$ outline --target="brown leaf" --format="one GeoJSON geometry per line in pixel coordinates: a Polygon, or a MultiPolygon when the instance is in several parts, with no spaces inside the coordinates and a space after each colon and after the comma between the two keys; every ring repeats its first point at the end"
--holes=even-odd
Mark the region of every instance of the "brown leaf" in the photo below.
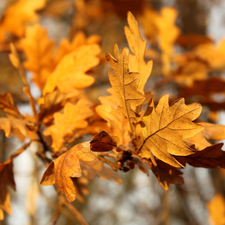
{"type": "Polygon", "coordinates": [[[2,214],[3,216],[3,218],[1,215],[0,220],[1,218],[3,219],[4,217],[2,210],[4,210],[6,213],[11,214],[10,197],[6,187],[9,186],[14,190],[16,190],[16,185],[14,180],[13,167],[13,159],[23,152],[25,150],[26,150],[30,143],[26,144],[22,147],[22,148],[17,151],[12,155],[11,155],[10,159],[9,159],[3,163],[0,163],[0,214],[2,214]]]}
{"type": "Polygon", "coordinates": [[[151,159],[153,158],[152,154],[162,161],[171,165],[175,167],[184,167],[171,155],[179,155],[184,156],[188,155],[193,154],[193,150],[188,147],[184,142],[184,139],[193,136],[201,131],[203,128],[201,125],[195,124],[192,121],[196,119],[200,114],[202,109],[200,104],[194,103],[189,105],[185,105],[184,100],[185,99],[181,99],[169,106],[168,101],[169,94],[162,96],[156,108],[154,107],[153,102],[148,106],[152,110],[150,114],[143,117],[143,121],[145,125],[144,129],[139,128],[139,136],[143,136],[140,140],[142,144],[139,150],[141,157],[151,159]]]}
{"type": "Polygon", "coordinates": [[[90,147],[91,151],[101,152],[110,151],[114,148],[118,146],[117,145],[116,143],[110,135],[104,131],[102,131],[100,132],[94,136],[90,143],[90,147]]]}
{"type": "Polygon", "coordinates": [[[195,167],[212,168],[216,168],[220,167],[221,168],[225,168],[225,152],[221,149],[223,145],[223,143],[219,143],[205,148],[204,150],[196,151],[194,154],[183,157],[181,156],[177,156],[175,157],[178,161],[184,165],[187,163],[192,166],[195,167]]]}
{"type": "Polygon", "coordinates": [[[157,160],[157,166],[151,163],[150,164],[153,173],[154,173],[158,180],[161,186],[166,190],[168,190],[169,186],[169,184],[176,184],[174,185],[180,184],[184,184],[184,181],[182,177],[181,176],[183,173],[179,170],[159,160],[157,160]]]}
{"type": "Polygon", "coordinates": [[[50,185],[56,183],[59,189],[66,197],[69,202],[73,202],[76,198],[76,194],[75,187],[71,178],[74,177],[81,177],[82,175],[80,165],[80,160],[87,161],[93,161],[96,157],[91,153],[90,148],[90,142],[85,142],[76,145],[60,156],[52,162],[51,162],[43,175],[42,179],[41,180],[41,185],[46,186],[46,185],[50,185]]]}
{"type": "Polygon", "coordinates": [[[91,109],[90,110],[91,104],[89,101],[82,99],[78,101],[76,105],[70,104],[72,103],[67,103],[64,108],[64,113],[55,113],[54,116],[54,125],[50,126],[45,133],[46,134],[51,134],[53,141],[52,146],[55,151],[59,151],[66,139],[72,137],[75,130],[77,129],[84,128],[89,125],[88,124],[85,120],[89,117],[93,115],[93,113],[91,109]]]}

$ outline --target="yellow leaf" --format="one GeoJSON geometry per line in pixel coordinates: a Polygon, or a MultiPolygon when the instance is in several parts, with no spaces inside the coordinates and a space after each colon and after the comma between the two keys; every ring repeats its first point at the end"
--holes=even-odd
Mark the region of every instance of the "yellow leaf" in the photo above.
{"type": "Polygon", "coordinates": [[[37,20],[38,18],[36,11],[44,7],[46,3],[46,0],[31,0],[33,1],[27,0],[19,0],[14,4],[8,7],[0,23],[0,42],[5,42],[6,40],[6,36],[8,33],[20,37],[24,34],[24,26],[27,22],[31,22],[37,20]]]}
{"type": "Polygon", "coordinates": [[[20,44],[23,51],[26,56],[27,60],[24,63],[24,67],[28,70],[32,72],[33,72],[33,77],[32,79],[39,87],[41,89],[43,88],[45,84],[49,74],[51,73],[54,68],[52,64],[53,60],[54,41],[50,40],[49,39],[47,30],[43,28],[38,24],[35,25],[30,27],[26,28],[25,36],[26,37],[21,40],[20,44]]]}
{"type": "Polygon", "coordinates": [[[217,194],[207,203],[207,207],[209,211],[210,215],[209,214],[209,218],[213,223],[213,225],[224,225],[225,223],[225,201],[222,195],[221,194],[217,194]]]}
{"type": "Polygon", "coordinates": [[[152,158],[151,154],[152,154],[162,161],[171,165],[175,167],[183,167],[172,155],[183,156],[189,155],[194,153],[184,142],[183,140],[189,137],[191,137],[203,130],[205,128],[202,126],[191,122],[196,119],[200,114],[202,109],[201,105],[197,103],[193,103],[189,105],[185,105],[183,98],[169,106],[168,101],[169,94],[162,96],[156,108],[154,107],[153,102],[149,107],[153,111],[148,115],[144,116],[143,121],[147,130],[139,134],[143,136],[143,141],[141,146],[139,149],[142,158],[152,158]]]}
{"type": "Polygon", "coordinates": [[[93,161],[96,157],[91,153],[90,148],[90,144],[89,142],[85,142],[83,143],[77,144],[77,145],[73,147],[65,153],[60,156],[52,162],[51,162],[43,175],[41,182],[42,186],[49,185],[56,183],[60,191],[65,194],[66,197],[69,202],[73,202],[76,198],[76,190],[73,182],[71,178],[74,177],[80,177],[82,176],[82,172],[80,166],[80,160],[85,161],[93,161]]]}
{"type": "Polygon", "coordinates": [[[85,128],[88,124],[85,120],[89,117],[93,115],[93,113],[90,108],[92,104],[88,101],[82,99],[78,101],[76,105],[70,104],[72,103],[67,103],[64,108],[64,113],[55,113],[54,116],[54,125],[48,128],[48,131],[51,135],[53,139],[52,147],[57,151],[61,148],[64,142],[70,137],[72,137],[76,129],[83,128],[85,128]]]}
{"type": "Polygon", "coordinates": [[[100,47],[95,44],[91,45],[85,45],[78,48],[71,53],[63,57],[63,58],[60,62],[55,70],[50,75],[48,78],[45,86],[43,92],[44,95],[48,93],[53,91],[57,87],[63,93],[67,93],[74,89],[81,89],[89,86],[94,83],[94,78],[90,76],[86,75],[86,72],[91,69],[99,63],[99,58],[96,57],[100,52],[100,47]]]}

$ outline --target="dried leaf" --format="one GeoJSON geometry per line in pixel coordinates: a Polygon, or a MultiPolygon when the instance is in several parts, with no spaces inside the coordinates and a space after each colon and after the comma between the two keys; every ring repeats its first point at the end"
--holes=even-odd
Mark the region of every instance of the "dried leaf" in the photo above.
{"type": "Polygon", "coordinates": [[[180,184],[184,184],[184,181],[182,177],[181,176],[183,173],[179,170],[161,161],[157,160],[157,166],[151,163],[150,164],[153,173],[154,173],[158,180],[161,186],[166,190],[168,190],[169,186],[169,184],[176,184],[174,185],[180,184]]]}
{"type": "Polygon", "coordinates": [[[12,34],[18,37],[21,37],[24,33],[24,26],[26,23],[34,21],[38,19],[38,14],[34,11],[36,11],[44,7],[46,3],[46,0],[32,0],[34,1],[26,0],[19,0],[14,4],[8,7],[5,12],[3,17],[0,23],[0,42],[4,42],[7,40],[6,35],[8,34],[12,34]]]}
{"type": "Polygon", "coordinates": [[[114,181],[118,184],[120,184],[122,183],[122,179],[115,175],[114,171],[109,168],[105,166],[104,166],[103,162],[96,158],[96,159],[92,161],[86,162],[81,161],[82,170],[85,176],[86,177],[90,180],[93,180],[95,176],[97,176],[103,179],[113,180],[114,181]]]}
{"type": "Polygon", "coordinates": [[[14,190],[16,190],[16,185],[14,180],[13,167],[13,159],[23,152],[25,150],[26,150],[30,143],[27,143],[20,149],[13,154],[11,155],[10,159],[9,159],[3,163],[0,163],[0,212],[3,216],[0,216],[0,219],[3,219],[4,217],[3,212],[1,212],[3,209],[6,213],[11,214],[10,197],[6,187],[9,186],[14,190]]]}
{"type": "Polygon", "coordinates": [[[63,93],[68,93],[75,89],[81,89],[89,86],[94,83],[94,78],[90,76],[86,75],[86,72],[91,69],[99,63],[97,56],[100,52],[99,46],[95,44],[91,45],[85,45],[78,48],[71,53],[63,57],[63,58],[60,62],[55,70],[50,74],[48,78],[45,86],[43,92],[44,95],[48,93],[53,91],[57,87],[63,93]]]}
{"type": "Polygon", "coordinates": [[[152,66],[153,62],[151,60],[147,63],[145,62],[144,57],[146,48],[147,40],[144,41],[141,36],[139,31],[138,24],[131,12],[128,12],[128,18],[127,16],[129,27],[125,26],[125,32],[128,43],[130,48],[133,53],[129,55],[129,71],[136,72],[140,73],[139,74],[137,84],[138,82],[138,92],[145,96],[144,87],[150,75],[152,70],[152,66]]]}
{"type": "Polygon", "coordinates": [[[27,59],[24,63],[24,67],[28,70],[34,73],[33,74],[32,80],[37,84],[40,89],[43,89],[49,74],[51,73],[54,68],[53,61],[54,41],[50,40],[49,39],[47,30],[41,27],[39,23],[34,25],[26,28],[25,37],[20,41],[21,47],[27,59]]]}
{"type": "Polygon", "coordinates": [[[152,109],[152,111],[150,114],[143,117],[143,121],[145,125],[146,129],[142,129],[142,133],[139,135],[143,135],[142,141],[144,140],[139,150],[141,157],[150,159],[152,158],[152,154],[162,161],[171,165],[175,167],[184,167],[171,155],[179,155],[184,156],[188,155],[193,154],[193,150],[186,145],[183,140],[196,134],[200,132],[203,128],[201,125],[195,124],[192,121],[196,119],[200,114],[202,109],[200,104],[196,103],[189,105],[185,105],[184,100],[185,99],[181,99],[173,104],[174,105],[169,106],[168,101],[169,94],[162,96],[156,108],[152,104],[148,107],[152,109]]]}
{"type": "Polygon", "coordinates": [[[0,130],[4,130],[6,137],[10,137],[13,135],[19,136],[17,137],[23,140],[26,137],[28,132],[27,129],[25,121],[19,119],[11,118],[0,118],[0,130]]]}
{"type": "Polygon", "coordinates": [[[102,131],[100,132],[94,136],[90,143],[90,147],[91,151],[101,152],[110,151],[114,148],[117,147],[116,140],[115,142],[115,137],[111,137],[109,134],[104,131],[102,131]]]}
{"type": "Polygon", "coordinates": [[[11,94],[10,93],[6,93],[4,94],[0,94],[0,109],[1,109],[5,112],[8,117],[19,118],[21,119],[24,118],[22,114],[21,115],[18,109],[14,104],[14,102],[11,94]]]}
{"type": "Polygon", "coordinates": [[[123,48],[121,52],[119,50],[117,45],[114,45],[114,53],[116,57],[116,59],[112,57],[108,52],[106,56],[106,57],[110,64],[115,74],[115,75],[110,71],[108,71],[108,75],[115,94],[119,100],[120,103],[122,107],[120,109],[123,114],[129,121],[131,130],[133,131],[133,119],[134,121],[136,116],[135,113],[136,107],[142,103],[146,97],[137,91],[139,86],[139,78],[138,80],[139,74],[134,72],[129,72],[129,67],[128,69],[129,61],[129,52],[128,48],[123,48]]]}
{"type": "Polygon", "coordinates": [[[76,194],[75,187],[71,178],[74,177],[81,177],[82,175],[80,165],[80,160],[85,161],[93,161],[96,157],[91,153],[90,148],[90,142],[85,142],[76,145],[60,156],[52,162],[51,162],[43,175],[41,182],[41,185],[45,186],[46,185],[50,185],[56,183],[60,191],[65,194],[66,197],[69,202],[73,202],[76,198],[76,194]]]}
{"type": "Polygon", "coordinates": [[[110,126],[112,134],[116,136],[120,139],[117,143],[118,145],[122,144],[125,148],[131,140],[128,130],[129,130],[129,125],[128,121],[124,116],[118,109],[117,111],[117,107],[119,104],[119,102],[112,89],[108,89],[108,92],[112,94],[109,96],[100,97],[99,99],[102,104],[96,107],[96,111],[103,119],[107,121],[109,126],[110,126]]]}
{"type": "Polygon", "coordinates": [[[191,155],[183,157],[181,156],[175,158],[184,165],[187,163],[192,166],[195,167],[212,168],[216,168],[220,167],[221,168],[225,168],[225,152],[221,149],[223,145],[223,143],[220,143],[213,145],[205,148],[205,149],[198,151],[191,155]]]}
{"type": "Polygon", "coordinates": [[[64,108],[64,113],[55,113],[54,116],[54,123],[56,123],[47,129],[48,133],[50,133],[53,139],[52,147],[53,147],[55,151],[61,150],[60,149],[67,138],[72,137],[75,130],[81,128],[85,128],[88,124],[85,120],[89,117],[93,115],[93,113],[90,108],[92,104],[89,101],[82,99],[78,101],[76,105],[70,104],[72,103],[67,103],[64,108]]]}

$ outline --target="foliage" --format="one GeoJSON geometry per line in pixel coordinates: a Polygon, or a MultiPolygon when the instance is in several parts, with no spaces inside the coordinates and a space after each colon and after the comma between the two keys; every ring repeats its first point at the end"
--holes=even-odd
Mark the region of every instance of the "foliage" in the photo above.
{"type": "MultiPolygon", "coordinates": [[[[82,224],[86,224],[83,218],[69,202],[73,202],[77,198],[84,202],[82,191],[86,188],[79,184],[84,178],[87,182],[97,176],[104,179],[113,180],[119,184],[123,181],[113,173],[119,170],[127,172],[138,166],[140,170],[148,175],[150,169],[154,173],[163,189],[168,190],[170,184],[184,184],[181,171],[188,164],[193,167],[214,168],[225,168],[225,154],[222,148],[223,144],[212,142],[225,139],[225,126],[207,122],[208,118],[199,117],[202,111],[202,105],[207,107],[214,112],[225,107],[213,100],[214,93],[223,93],[224,81],[221,77],[210,77],[210,71],[223,71],[225,58],[223,53],[224,41],[216,46],[210,41],[205,39],[199,40],[197,44],[198,36],[193,36],[192,42],[183,35],[175,24],[177,13],[175,9],[167,7],[163,8],[158,12],[147,6],[141,15],[137,15],[146,36],[152,43],[152,48],[147,48],[147,40],[142,39],[137,21],[130,11],[127,15],[128,26],[125,26],[125,33],[129,48],[125,47],[120,50],[116,43],[113,48],[114,56],[106,52],[106,58],[112,69],[107,71],[111,86],[108,90],[110,95],[99,97],[100,103],[95,106],[85,92],[95,81],[93,74],[97,72],[95,67],[106,63],[100,53],[100,37],[96,35],[87,37],[81,32],[77,32],[69,42],[66,38],[57,46],[53,40],[49,39],[47,31],[38,21],[37,10],[44,9],[46,1],[34,1],[20,0],[7,8],[0,23],[0,42],[12,50],[9,56],[12,63],[18,70],[25,85],[23,89],[34,115],[30,116],[21,114],[10,93],[1,94],[0,107],[6,115],[0,118],[0,127],[5,133],[6,137],[14,136],[24,142],[23,146],[11,155],[10,159],[0,164],[0,219],[4,219],[4,212],[11,214],[10,197],[6,186],[16,187],[13,170],[13,159],[27,149],[31,143],[36,143],[37,149],[36,153],[40,159],[47,167],[40,182],[43,186],[55,184],[55,188],[62,201],[75,215],[82,224]],[[159,97],[153,93],[153,89],[170,82],[174,82],[183,91],[173,98],[174,102],[170,102],[169,93],[159,97]],[[162,78],[160,82],[146,92],[144,89],[153,70],[154,61],[160,65],[162,78]],[[39,88],[42,96],[36,100],[31,94],[30,85],[26,77],[28,71],[32,73],[32,80],[39,88]],[[179,45],[184,49],[187,44],[192,45],[191,50],[180,53],[175,52],[174,46],[179,45]],[[80,142],[81,138],[88,135],[93,135],[92,140],[80,142]],[[190,95],[195,95],[199,103],[195,103],[190,100],[190,95]],[[192,104],[186,104],[183,95],[192,104]],[[22,62],[20,58],[22,54],[26,59],[22,62]],[[145,57],[153,59],[146,62],[145,57]],[[27,25],[30,21],[34,24],[27,25]]],[[[208,205],[212,220],[219,224],[213,204],[220,204],[223,211],[225,206],[223,198],[218,195],[208,205]]],[[[79,4],[77,10],[79,14],[79,4]]]]}

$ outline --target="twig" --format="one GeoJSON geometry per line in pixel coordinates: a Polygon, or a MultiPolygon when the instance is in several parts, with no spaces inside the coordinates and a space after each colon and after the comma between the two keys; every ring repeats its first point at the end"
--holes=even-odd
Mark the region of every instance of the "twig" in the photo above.
{"type": "Polygon", "coordinates": [[[106,159],[102,156],[98,156],[99,160],[100,160],[107,163],[108,164],[113,168],[121,169],[121,165],[116,163],[111,162],[110,160],[106,159]]]}
{"type": "Polygon", "coordinates": [[[88,225],[88,224],[84,219],[82,216],[73,205],[66,200],[64,196],[60,195],[59,198],[61,203],[65,205],[76,217],[79,222],[83,225],[88,225]]]}
{"type": "MultiPolygon", "coordinates": [[[[20,61],[19,56],[15,47],[13,43],[10,43],[10,47],[13,55],[15,56],[18,61],[18,65],[15,67],[18,68],[20,74],[23,81],[26,86],[26,92],[24,89],[24,92],[30,100],[30,105],[32,109],[34,116],[35,119],[37,119],[37,114],[35,106],[35,101],[32,95],[31,94],[29,83],[27,82],[25,73],[21,62],[20,61]]],[[[15,66],[14,63],[13,65],[15,66]]],[[[10,57],[11,59],[11,56],[10,57]]]]}
{"type": "Polygon", "coordinates": [[[98,152],[93,152],[97,157],[100,156],[104,156],[111,157],[116,159],[117,157],[118,156],[114,153],[98,152]]]}

